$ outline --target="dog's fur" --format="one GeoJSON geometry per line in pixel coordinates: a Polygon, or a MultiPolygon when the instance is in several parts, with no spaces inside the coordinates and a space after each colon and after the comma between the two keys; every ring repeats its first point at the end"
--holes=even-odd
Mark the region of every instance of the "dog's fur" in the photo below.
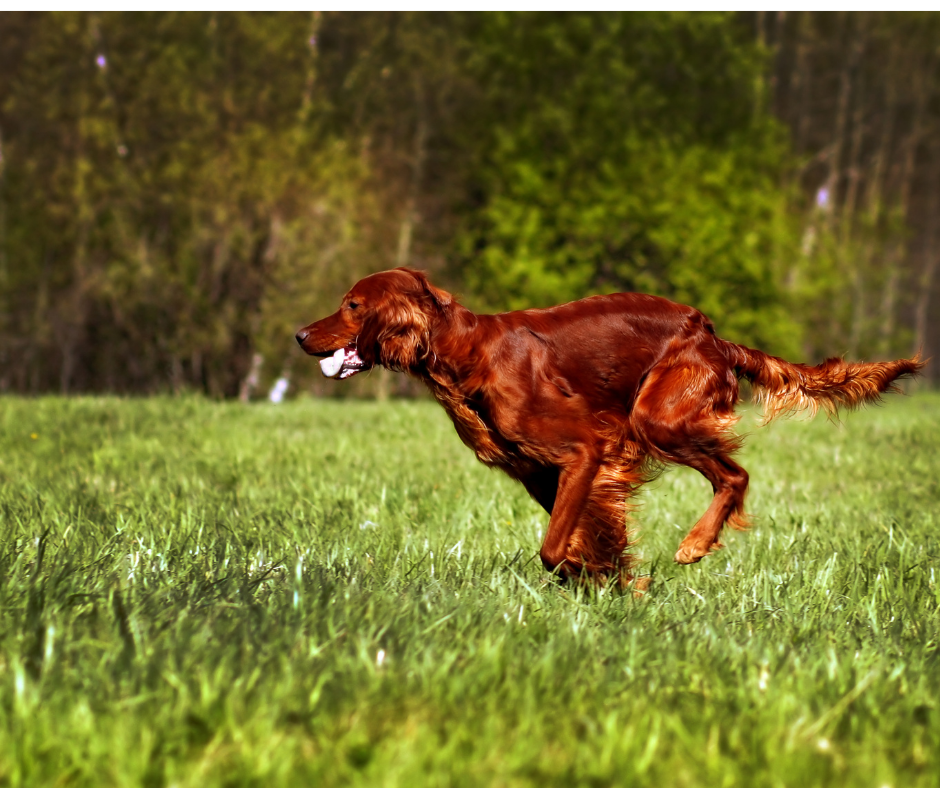
{"type": "Polygon", "coordinates": [[[522,483],[535,500],[552,516],[540,553],[544,566],[565,576],[587,575],[626,583],[630,578],[629,533],[625,524],[629,499],[658,464],[679,463],[696,469],[710,481],[715,492],[711,504],[680,545],[674,560],[683,564],[697,562],[718,547],[723,524],[739,529],[747,527],[744,504],[749,474],[730,457],[742,441],[733,432],[739,377],[751,381],[765,407],[765,421],[794,410],[823,408],[829,412],[877,401],[896,379],[917,373],[924,365],[917,357],[882,363],[848,363],[834,357],[815,367],[797,364],[718,338],[710,321],[698,310],[655,296],[631,293],[596,296],[551,308],[487,315],[472,314],[418,271],[401,268],[368,276],[351,288],[337,312],[298,331],[297,340],[308,354],[325,357],[342,348],[350,352],[343,378],[379,364],[421,378],[451,418],[461,438],[485,464],[499,468],[522,483]]]}

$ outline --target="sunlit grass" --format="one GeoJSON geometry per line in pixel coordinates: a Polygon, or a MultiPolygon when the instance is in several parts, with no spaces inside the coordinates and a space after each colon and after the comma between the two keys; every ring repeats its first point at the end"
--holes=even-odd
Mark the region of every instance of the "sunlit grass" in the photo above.
{"type": "Polygon", "coordinates": [[[922,393],[846,417],[843,425],[785,422],[760,430],[751,414],[740,425],[752,433],[740,458],[751,474],[752,531],[727,534],[725,550],[690,568],[671,563],[677,544],[709,502],[708,484],[692,471],[672,471],[644,492],[640,521],[641,570],[655,578],[645,598],[547,584],[536,553],[547,518],[518,485],[478,464],[457,438],[444,413],[430,402],[369,403],[307,400],[281,406],[221,404],[195,399],[1,399],[0,410],[0,785],[385,785],[928,786],[940,776],[940,596],[936,575],[940,553],[940,396],[922,393]]]}

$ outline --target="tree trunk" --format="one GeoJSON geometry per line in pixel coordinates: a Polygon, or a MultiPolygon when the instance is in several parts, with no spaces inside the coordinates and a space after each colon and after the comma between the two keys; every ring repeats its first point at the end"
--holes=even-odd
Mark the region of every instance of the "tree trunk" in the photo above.
{"type": "MultiPolygon", "coordinates": [[[[418,220],[417,205],[423,180],[427,149],[428,127],[426,114],[424,90],[420,78],[416,78],[414,84],[416,119],[411,166],[411,177],[404,215],[400,225],[396,262],[399,267],[411,265],[413,232],[418,220]]],[[[376,388],[376,396],[381,402],[389,398],[391,382],[389,373],[378,376],[376,388]]]]}
{"type": "Polygon", "coordinates": [[[426,155],[428,128],[424,103],[424,92],[420,79],[415,79],[415,96],[416,120],[411,170],[411,178],[404,216],[401,222],[396,260],[399,266],[410,265],[413,230],[417,220],[417,202],[423,178],[426,155]]]}
{"type": "Polygon", "coordinates": [[[309,54],[306,79],[298,120],[301,129],[307,125],[312,107],[312,102],[317,73],[318,37],[321,24],[321,11],[311,11],[308,42],[309,54]]]}
{"type": "Polygon", "coordinates": [[[258,387],[260,378],[260,374],[264,359],[261,353],[255,352],[252,357],[250,368],[248,373],[243,380],[240,387],[239,396],[239,400],[243,403],[248,403],[258,387]]]}
{"type": "Polygon", "coordinates": [[[795,147],[798,152],[806,149],[810,118],[809,106],[810,102],[810,82],[811,70],[808,65],[810,48],[809,38],[812,21],[810,12],[799,12],[797,28],[797,39],[795,63],[790,80],[790,104],[791,125],[795,130],[795,147]]]}
{"type": "MultiPolygon", "coordinates": [[[[940,259],[940,226],[935,219],[931,224],[925,243],[922,269],[919,277],[917,298],[915,304],[915,333],[912,353],[919,353],[925,357],[930,357],[928,329],[929,325],[929,308],[935,277],[940,259]]],[[[930,196],[928,204],[931,216],[936,217],[940,215],[940,155],[935,152],[930,196]]]]}
{"type": "Polygon", "coordinates": [[[929,323],[929,307],[937,269],[940,262],[940,223],[936,217],[940,217],[940,146],[936,142],[932,146],[932,162],[927,203],[927,215],[929,219],[929,228],[924,246],[923,265],[919,278],[915,309],[913,353],[920,353],[926,357],[930,357],[929,337],[928,333],[929,323]]]}
{"type": "MultiPolygon", "coordinates": [[[[847,180],[845,197],[840,212],[840,255],[849,259],[843,259],[843,267],[848,268],[853,294],[853,310],[848,353],[853,357],[857,355],[863,327],[865,311],[865,275],[867,267],[863,256],[852,242],[861,173],[860,157],[864,136],[864,112],[865,106],[860,75],[856,82],[854,106],[852,114],[851,142],[847,167],[847,180]]],[[[860,61],[866,45],[864,16],[853,44],[851,61],[856,64],[860,61]]]]}
{"type": "Polygon", "coordinates": [[[865,222],[868,232],[868,247],[864,252],[864,274],[860,276],[859,301],[856,305],[855,320],[853,324],[853,339],[858,339],[857,351],[863,341],[870,346],[872,341],[872,325],[865,326],[865,318],[875,310],[876,304],[865,303],[870,299],[875,301],[878,292],[884,292],[884,269],[888,256],[885,243],[884,208],[889,188],[889,166],[895,141],[895,126],[897,121],[899,101],[897,80],[895,76],[898,72],[899,46],[894,42],[890,49],[888,65],[886,71],[883,117],[879,142],[873,158],[865,196],[865,222]]]}
{"type": "Polygon", "coordinates": [[[9,372],[9,352],[6,344],[10,335],[9,330],[10,315],[9,310],[9,285],[7,261],[6,210],[5,181],[5,165],[2,128],[0,128],[0,392],[5,392],[10,387],[9,372]]]}
{"type": "MultiPolygon", "coordinates": [[[[852,77],[855,70],[854,58],[851,56],[844,59],[839,78],[839,87],[836,104],[835,123],[832,141],[827,158],[828,173],[823,186],[817,194],[817,206],[823,213],[823,221],[830,237],[835,234],[837,191],[840,181],[842,161],[846,140],[852,85],[852,77]]],[[[834,338],[843,334],[846,308],[851,306],[839,302],[831,304],[829,336],[834,338]]],[[[840,20],[850,38],[853,16],[842,13],[840,20]]],[[[841,249],[836,249],[836,265],[840,268],[838,256],[841,249]]],[[[835,291],[839,296],[844,297],[845,290],[835,291]]],[[[840,270],[840,276],[845,276],[845,272],[840,270]]]]}
{"type": "MultiPolygon", "coordinates": [[[[824,207],[828,226],[832,228],[835,222],[836,212],[834,208],[836,201],[836,194],[840,180],[842,157],[846,139],[853,73],[855,69],[857,48],[853,47],[853,55],[846,59],[840,72],[839,89],[836,108],[835,128],[828,158],[828,172],[825,184],[827,201],[824,207]]],[[[852,25],[852,16],[843,17],[846,28],[852,25]]]]}
{"type": "MultiPolygon", "coordinates": [[[[915,173],[916,155],[924,129],[925,117],[930,90],[930,79],[935,61],[932,57],[928,62],[919,64],[914,73],[915,108],[913,113],[911,129],[905,148],[899,187],[899,207],[901,216],[906,224],[909,214],[910,200],[915,173]]],[[[886,262],[889,268],[888,279],[884,289],[884,297],[882,301],[879,351],[885,355],[890,353],[896,322],[896,306],[904,258],[906,240],[900,236],[894,240],[886,257],[886,262]]]]}

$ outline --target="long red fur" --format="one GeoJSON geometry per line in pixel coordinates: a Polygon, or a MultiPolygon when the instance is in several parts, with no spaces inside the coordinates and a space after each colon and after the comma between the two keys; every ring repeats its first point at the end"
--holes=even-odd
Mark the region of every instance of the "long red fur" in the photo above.
{"type": "Polygon", "coordinates": [[[918,358],[876,363],[847,363],[836,357],[814,367],[791,362],[718,338],[710,321],[696,309],[653,296],[631,293],[596,296],[556,307],[490,315],[475,315],[431,283],[422,272],[401,268],[369,276],[353,286],[336,313],[301,329],[296,337],[306,352],[324,357],[341,348],[358,353],[358,371],[378,364],[420,378],[447,412],[460,436],[482,462],[517,478],[552,517],[540,553],[544,566],[563,575],[629,582],[632,565],[627,517],[630,499],[660,464],[677,463],[697,469],[713,484],[714,500],[678,548],[675,561],[692,564],[721,546],[719,536],[724,524],[744,529],[748,522],[743,508],[749,476],[731,457],[742,442],[733,430],[740,377],[752,382],[765,409],[765,421],[798,410],[851,408],[877,401],[899,378],[917,374],[924,365],[918,358]]]}

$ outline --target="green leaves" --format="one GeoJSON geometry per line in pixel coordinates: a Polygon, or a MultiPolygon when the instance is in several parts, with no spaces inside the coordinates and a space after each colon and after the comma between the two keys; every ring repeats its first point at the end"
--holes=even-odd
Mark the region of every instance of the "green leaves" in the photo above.
{"type": "MultiPolygon", "coordinates": [[[[934,163],[925,160],[935,62],[927,17],[700,13],[378,13],[361,14],[119,13],[7,14],[0,28],[0,120],[4,158],[0,195],[0,389],[148,391],[193,387],[219,397],[235,395],[260,356],[259,393],[280,374],[316,388],[317,366],[302,362],[291,337],[298,327],[333,310],[341,294],[360,276],[405,262],[424,269],[479,310],[543,306],[615,289],[653,292],[701,307],[728,338],[805,360],[837,352],[886,354],[926,337],[934,266],[927,250],[919,273],[910,268],[916,247],[928,250],[934,163]],[[798,162],[772,107],[788,117],[807,160],[798,162]],[[805,204],[823,178],[831,194],[825,210],[805,204]]],[[[378,374],[330,392],[388,390],[378,374]]]]}
{"type": "Polygon", "coordinates": [[[359,226],[375,218],[373,201],[363,196],[366,171],[357,150],[323,130],[324,101],[315,88],[317,49],[310,42],[316,14],[49,14],[20,19],[31,42],[8,67],[13,77],[0,88],[5,154],[10,164],[3,190],[8,225],[18,229],[7,244],[10,269],[17,272],[8,284],[14,337],[2,351],[17,354],[16,377],[6,384],[21,388],[176,389],[191,383],[217,396],[236,394],[255,351],[271,356],[266,378],[279,374],[290,354],[292,333],[341,294],[364,251],[359,226]]]}
{"type": "Polygon", "coordinates": [[[483,304],[506,308],[557,303],[600,291],[637,290],[653,292],[696,305],[712,317],[728,337],[784,352],[796,352],[798,329],[783,308],[777,261],[793,243],[784,196],[775,186],[785,162],[779,128],[755,107],[754,82],[760,73],[762,55],[726,15],[583,15],[532,15],[488,18],[489,45],[472,61],[489,88],[488,99],[504,113],[496,117],[480,178],[483,202],[468,222],[463,239],[466,277],[483,304]]]}

